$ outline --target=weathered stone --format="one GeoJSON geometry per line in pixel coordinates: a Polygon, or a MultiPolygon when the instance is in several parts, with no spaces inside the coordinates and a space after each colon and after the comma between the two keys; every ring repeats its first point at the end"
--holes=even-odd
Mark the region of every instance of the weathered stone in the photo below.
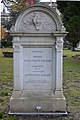
{"type": "Polygon", "coordinates": [[[17,20],[14,28],[14,32],[10,34],[14,36],[13,38],[14,58],[14,90],[12,96],[10,100],[10,113],[14,114],[17,113],[42,113],[57,112],[57,113],[66,111],[66,102],[65,98],[63,94],[62,85],[62,60],[63,38],[66,33],[61,20],[59,12],[56,7],[56,9],[54,9],[50,8],[43,5],[35,5],[28,8],[20,14],[20,15],[17,20]]]}

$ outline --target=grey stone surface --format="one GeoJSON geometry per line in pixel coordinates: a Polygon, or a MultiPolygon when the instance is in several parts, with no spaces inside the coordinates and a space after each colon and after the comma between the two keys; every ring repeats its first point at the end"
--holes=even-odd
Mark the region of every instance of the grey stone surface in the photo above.
{"type": "Polygon", "coordinates": [[[62,56],[63,42],[63,38],[66,33],[65,28],[64,28],[61,20],[59,11],[58,11],[56,7],[55,9],[42,5],[36,5],[29,7],[24,11],[21,13],[16,22],[15,25],[13,32],[11,34],[13,37],[14,58],[14,88],[12,96],[10,100],[10,111],[11,113],[15,113],[38,112],[38,108],[40,108],[40,112],[57,112],[55,111],[65,112],[66,110],[66,102],[65,98],[63,94],[62,83],[62,62],[63,64],[62,56]]]}

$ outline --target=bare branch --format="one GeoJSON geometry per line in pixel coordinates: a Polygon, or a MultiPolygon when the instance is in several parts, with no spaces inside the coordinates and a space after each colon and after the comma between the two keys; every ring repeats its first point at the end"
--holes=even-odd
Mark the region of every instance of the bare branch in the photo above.
{"type": "Polygon", "coordinates": [[[17,5],[19,4],[13,0],[2,0],[1,3],[4,3],[8,5],[8,4],[13,3],[17,5]]]}
{"type": "Polygon", "coordinates": [[[8,2],[7,4],[5,0],[2,0],[1,3],[3,3],[8,10],[9,11],[11,12],[11,8],[9,4],[8,6],[8,2]]]}
{"type": "Polygon", "coordinates": [[[13,0],[8,0],[8,1],[13,3],[17,5],[19,4],[13,0]]]}

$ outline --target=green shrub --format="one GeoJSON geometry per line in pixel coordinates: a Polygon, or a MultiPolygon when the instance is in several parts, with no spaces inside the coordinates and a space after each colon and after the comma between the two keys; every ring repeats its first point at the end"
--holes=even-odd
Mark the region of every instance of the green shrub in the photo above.
{"type": "Polygon", "coordinates": [[[16,116],[7,116],[8,117],[3,119],[5,120],[18,120],[16,116]]]}
{"type": "Polygon", "coordinates": [[[1,111],[0,115],[0,119],[4,118],[3,117],[3,113],[1,111]]]}

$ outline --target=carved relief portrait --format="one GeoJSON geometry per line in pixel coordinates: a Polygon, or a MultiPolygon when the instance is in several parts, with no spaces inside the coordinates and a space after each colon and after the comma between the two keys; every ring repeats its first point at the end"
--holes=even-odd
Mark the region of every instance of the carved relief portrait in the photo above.
{"type": "Polygon", "coordinates": [[[48,15],[40,11],[41,12],[34,11],[36,12],[32,12],[28,14],[22,19],[20,29],[19,27],[19,31],[30,32],[49,32],[57,30],[56,29],[56,25],[53,19],[48,15]]]}

